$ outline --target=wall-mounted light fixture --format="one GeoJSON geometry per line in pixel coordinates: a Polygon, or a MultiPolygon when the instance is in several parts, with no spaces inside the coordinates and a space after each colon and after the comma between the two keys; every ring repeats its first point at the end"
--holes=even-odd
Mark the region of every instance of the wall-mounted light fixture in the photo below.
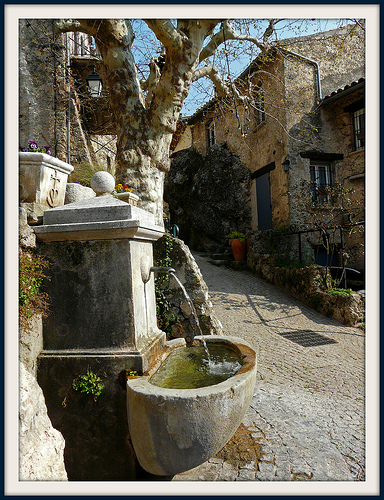
{"type": "Polygon", "coordinates": [[[282,164],[284,172],[288,172],[290,168],[290,161],[287,157],[282,164]]]}
{"type": "Polygon", "coordinates": [[[95,66],[93,70],[93,71],[87,78],[87,83],[90,93],[91,97],[100,97],[101,95],[102,87],[102,83],[103,83],[101,78],[95,71],[95,66]]]}

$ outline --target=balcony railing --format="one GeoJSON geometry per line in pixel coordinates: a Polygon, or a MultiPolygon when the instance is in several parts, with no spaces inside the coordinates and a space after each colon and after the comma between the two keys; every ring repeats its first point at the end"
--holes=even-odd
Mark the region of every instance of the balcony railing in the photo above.
{"type": "Polygon", "coordinates": [[[87,34],[78,32],[69,32],[67,38],[68,42],[69,56],[81,56],[93,58],[96,57],[100,57],[100,54],[97,48],[93,37],[87,34]]]}

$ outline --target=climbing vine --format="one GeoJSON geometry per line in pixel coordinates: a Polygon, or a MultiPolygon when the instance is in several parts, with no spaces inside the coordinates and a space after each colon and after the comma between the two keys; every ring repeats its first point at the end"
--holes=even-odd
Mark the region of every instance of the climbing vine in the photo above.
{"type": "MultiPolygon", "coordinates": [[[[177,317],[172,310],[172,306],[169,299],[170,292],[169,289],[169,281],[170,277],[168,273],[159,273],[155,278],[155,287],[156,303],[157,321],[158,327],[167,334],[167,337],[171,337],[172,327],[177,324],[177,325],[181,326],[177,317]]],[[[171,255],[173,248],[173,237],[167,229],[164,235],[156,244],[155,257],[155,262],[156,266],[172,267],[172,260],[171,255]]]]}

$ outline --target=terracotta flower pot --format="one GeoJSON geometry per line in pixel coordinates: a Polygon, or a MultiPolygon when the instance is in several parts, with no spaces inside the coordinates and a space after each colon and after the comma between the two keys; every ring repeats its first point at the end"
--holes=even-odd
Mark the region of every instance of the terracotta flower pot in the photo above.
{"type": "Polygon", "coordinates": [[[246,241],[241,241],[237,239],[233,239],[231,244],[234,257],[236,261],[241,261],[245,260],[246,252],[246,241]]]}

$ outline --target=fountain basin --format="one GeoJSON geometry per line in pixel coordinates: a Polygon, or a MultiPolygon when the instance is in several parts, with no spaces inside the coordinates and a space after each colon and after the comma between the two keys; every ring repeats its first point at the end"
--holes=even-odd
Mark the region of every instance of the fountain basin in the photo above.
{"type": "MultiPolygon", "coordinates": [[[[236,373],[223,381],[209,386],[185,389],[161,387],[150,382],[152,375],[127,380],[127,403],[129,430],[133,446],[140,465],[149,473],[161,476],[170,476],[189,470],[203,463],[222,449],[238,428],[248,408],[253,395],[256,378],[256,355],[253,349],[242,339],[235,337],[209,336],[197,336],[194,341],[195,345],[205,340],[209,351],[210,346],[219,344],[239,355],[240,367],[236,373]]],[[[179,338],[167,344],[172,347],[174,341],[175,347],[180,345],[179,338]]],[[[179,349],[189,349],[187,346],[179,349]]]]}

